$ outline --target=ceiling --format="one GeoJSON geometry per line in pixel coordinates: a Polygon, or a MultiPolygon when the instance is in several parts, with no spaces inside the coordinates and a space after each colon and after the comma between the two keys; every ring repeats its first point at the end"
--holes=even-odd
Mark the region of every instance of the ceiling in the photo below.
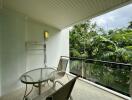
{"type": "Polygon", "coordinates": [[[92,18],[93,17],[97,16],[104,13],[115,9],[127,4],[131,2],[131,0],[3,0],[3,4],[4,8],[6,8],[10,9],[15,10],[24,14],[36,20],[44,23],[56,28],[61,29],[68,27],[83,20],[92,18]]]}

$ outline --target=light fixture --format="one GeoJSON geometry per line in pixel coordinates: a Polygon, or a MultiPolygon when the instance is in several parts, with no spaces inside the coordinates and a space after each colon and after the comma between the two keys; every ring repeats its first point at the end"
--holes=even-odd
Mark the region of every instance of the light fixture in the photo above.
{"type": "Polygon", "coordinates": [[[44,38],[45,40],[48,39],[49,34],[46,30],[44,33],[44,38]]]}

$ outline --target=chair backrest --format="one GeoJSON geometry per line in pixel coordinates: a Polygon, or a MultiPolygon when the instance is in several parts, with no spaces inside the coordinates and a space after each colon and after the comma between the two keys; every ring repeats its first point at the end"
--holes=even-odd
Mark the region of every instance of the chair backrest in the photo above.
{"type": "Polygon", "coordinates": [[[47,100],[68,100],[71,94],[73,88],[76,81],[77,77],[74,78],[62,87],[52,94],[45,99],[47,100]]]}
{"type": "Polygon", "coordinates": [[[57,70],[60,71],[66,71],[67,66],[68,62],[68,58],[62,57],[61,57],[59,62],[57,70]]]}

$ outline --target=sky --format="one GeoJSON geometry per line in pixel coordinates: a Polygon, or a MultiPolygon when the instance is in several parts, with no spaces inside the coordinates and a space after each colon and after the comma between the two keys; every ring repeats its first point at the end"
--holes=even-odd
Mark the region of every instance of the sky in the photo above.
{"type": "Polygon", "coordinates": [[[92,23],[96,22],[98,26],[103,28],[107,31],[111,29],[122,28],[123,27],[127,27],[129,22],[132,21],[132,4],[130,4],[126,6],[110,12],[94,18],[90,20],[92,21],[92,23]]]}

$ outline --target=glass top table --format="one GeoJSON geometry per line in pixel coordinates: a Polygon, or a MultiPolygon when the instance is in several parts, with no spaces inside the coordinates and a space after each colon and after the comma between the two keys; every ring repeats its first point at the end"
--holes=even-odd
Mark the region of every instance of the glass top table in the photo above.
{"type": "Polygon", "coordinates": [[[23,74],[20,78],[21,82],[27,84],[35,84],[47,81],[54,78],[53,74],[52,73],[57,70],[53,69],[54,68],[39,68],[37,69],[31,70],[23,74]]]}
{"type": "MultiPolygon", "coordinates": [[[[25,84],[26,84],[26,90],[24,90],[27,91],[27,84],[32,84],[34,86],[39,88],[39,96],[41,93],[41,86],[43,82],[48,82],[48,80],[52,80],[54,78],[54,74],[53,74],[56,70],[53,68],[40,68],[32,70],[31,70],[25,73],[20,77],[20,81],[25,84]]],[[[25,91],[25,93],[24,97],[28,96],[26,94],[26,93],[25,91]]]]}

